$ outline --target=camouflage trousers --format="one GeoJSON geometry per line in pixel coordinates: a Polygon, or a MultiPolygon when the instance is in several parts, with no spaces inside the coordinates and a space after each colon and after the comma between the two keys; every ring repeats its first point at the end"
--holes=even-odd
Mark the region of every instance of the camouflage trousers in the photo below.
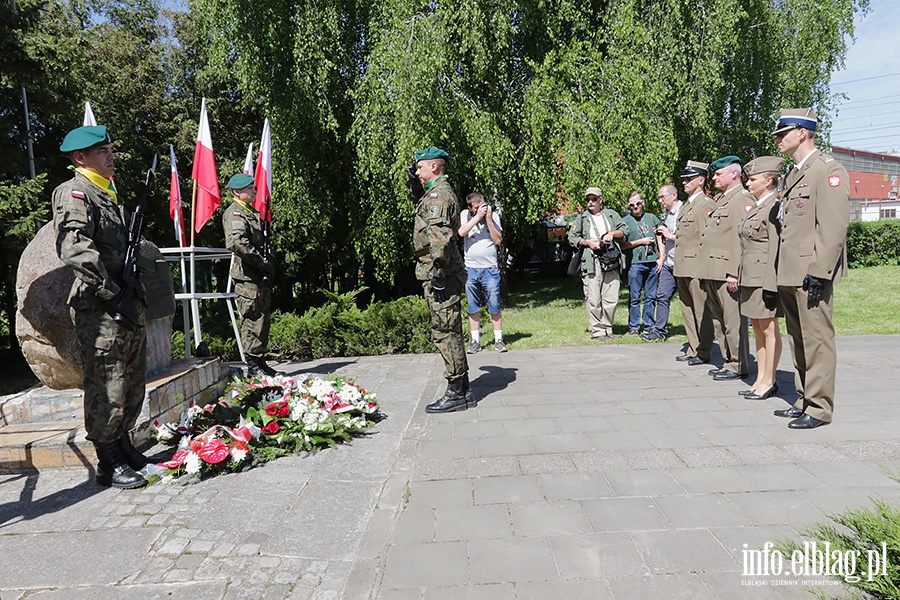
{"type": "Polygon", "coordinates": [[[263,356],[267,350],[270,326],[270,316],[271,294],[270,288],[265,285],[258,285],[252,282],[235,282],[235,288],[237,308],[241,316],[240,335],[244,353],[256,356],[263,356]]]}
{"type": "Polygon", "coordinates": [[[441,303],[436,302],[433,296],[431,285],[431,281],[423,281],[424,294],[429,306],[432,318],[432,334],[433,340],[445,363],[444,377],[449,381],[454,381],[461,378],[467,374],[468,369],[462,325],[461,310],[461,294],[464,284],[455,278],[449,278],[446,291],[449,295],[448,299],[441,303]]]}
{"type": "Polygon", "coordinates": [[[131,332],[118,323],[106,311],[94,309],[72,309],[72,315],[78,340],[80,344],[83,365],[84,415],[87,440],[102,443],[114,441],[134,428],[144,400],[146,384],[146,330],[142,326],[131,332]]]}

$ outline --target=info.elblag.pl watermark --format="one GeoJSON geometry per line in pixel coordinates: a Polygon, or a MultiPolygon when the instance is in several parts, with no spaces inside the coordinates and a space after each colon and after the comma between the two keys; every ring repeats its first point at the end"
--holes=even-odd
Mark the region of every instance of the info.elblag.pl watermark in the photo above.
{"type": "Polygon", "coordinates": [[[788,556],[774,547],[773,542],[767,542],[762,549],[750,549],[747,544],[743,544],[742,556],[743,560],[742,585],[752,586],[783,585],[817,586],[838,585],[840,579],[849,583],[859,582],[864,578],[871,583],[875,578],[887,575],[887,552],[886,543],[882,542],[881,547],[863,552],[859,550],[842,550],[832,547],[830,542],[807,541],[788,556]],[[774,579],[757,579],[768,577],[774,579]]]}

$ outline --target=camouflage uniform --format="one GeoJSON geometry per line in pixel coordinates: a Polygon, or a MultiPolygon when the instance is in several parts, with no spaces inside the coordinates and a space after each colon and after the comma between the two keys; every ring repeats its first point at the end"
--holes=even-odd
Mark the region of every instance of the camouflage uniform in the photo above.
{"type": "Polygon", "coordinates": [[[416,276],[422,283],[425,296],[432,314],[432,337],[445,362],[444,377],[452,382],[460,379],[467,375],[468,370],[462,329],[461,306],[461,295],[466,279],[466,273],[461,252],[458,231],[460,224],[458,200],[446,177],[442,176],[433,181],[418,202],[414,224],[413,243],[417,259],[416,276]],[[440,303],[435,301],[432,289],[432,282],[439,279],[446,287],[446,300],[440,303]]]}
{"type": "Polygon", "coordinates": [[[234,253],[234,259],[230,274],[235,283],[237,307],[242,317],[240,332],[244,352],[249,355],[260,356],[264,355],[267,349],[270,325],[271,288],[267,280],[272,273],[272,266],[263,255],[264,237],[262,223],[258,213],[251,207],[236,201],[224,212],[222,220],[226,247],[234,253]]]}
{"type": "MultiPolygon", "coordinates": [[[[59,259],[76,274],[68,300],[82,353],[84,376],[84,414],[87,439],[99,443],[114,442],[133,428],[140,413],[146,387],[146,333],[143,327],[130,327],[112,319],[110,302],[121,290],[128,236],[128,229],[125,209],[83,175],[77,172],[74,178],[54,189],[52,203],[59,259]]],[[[143,299],[143,290],[135,280],[126,292],[143,299]]],[[[139,312],[143,312],[143,301],[136,302],[139,312]]]]}

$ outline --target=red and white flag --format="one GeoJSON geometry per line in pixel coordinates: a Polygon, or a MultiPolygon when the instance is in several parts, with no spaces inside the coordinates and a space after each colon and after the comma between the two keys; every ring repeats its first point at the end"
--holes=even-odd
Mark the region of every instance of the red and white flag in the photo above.
{"type": "Polygon", "coordinates": [[[271,209],[272,175],[271,138],[269,120],[265,119],[254,178],[257,191],[254,207],[259,213],[262,220],[268,223],[272,220],[271,209]]]}
{"type": "Polygon", "coordinates": [[[85,102],[85,112],[83,120],[83,126],[96,126],[97,122],[89,102],[85,102]]]}
{"type": "Polygon", "coordinates": [[[176,161],[173,147],[170,143],[171,174],[170,191],[170,204],[169,208],[170,216],[174,220],[175,235],[180,247],[185,247],[186,243],[182,211],[182,199],[179,180],[176,165],[176,161]]]}
{"type": "Polygon", "coordinates": [[[194,221],[194,231],[199,232],[221,203],[218,180],[204,97],[202,101],[201,111],[192,174],[191,178],[197,182],[197,194],[194,221]]]}
{"type": "Polygon", "coordinates": [[[252,175],[254,174],[253,159],[253,146],[252,141],[249,145],[242,172],[245,174],[252,175]]]}

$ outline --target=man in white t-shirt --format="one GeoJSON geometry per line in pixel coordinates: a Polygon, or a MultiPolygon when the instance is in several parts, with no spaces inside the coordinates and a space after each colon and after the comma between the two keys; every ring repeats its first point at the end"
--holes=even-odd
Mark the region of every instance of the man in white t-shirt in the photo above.
{"type": "Polygon", "coordinates": [[[493,328],[495,349],[499,352],[506,352],[507,348],[502,338],[502,319],[500,301],[500,286],[501,280],[497,257],[497,249],[502,240],[502,229],[499,217],[485,201],[483,195],[474,191],[466,197],[468,208],[461,212],[459,234],[464,241],[465,263],[467,274],[466,292],[472,341],[466,351],[471,354],[481,351],[480,332],[480,311],[482,296],[485,297],[493,328]]]}

